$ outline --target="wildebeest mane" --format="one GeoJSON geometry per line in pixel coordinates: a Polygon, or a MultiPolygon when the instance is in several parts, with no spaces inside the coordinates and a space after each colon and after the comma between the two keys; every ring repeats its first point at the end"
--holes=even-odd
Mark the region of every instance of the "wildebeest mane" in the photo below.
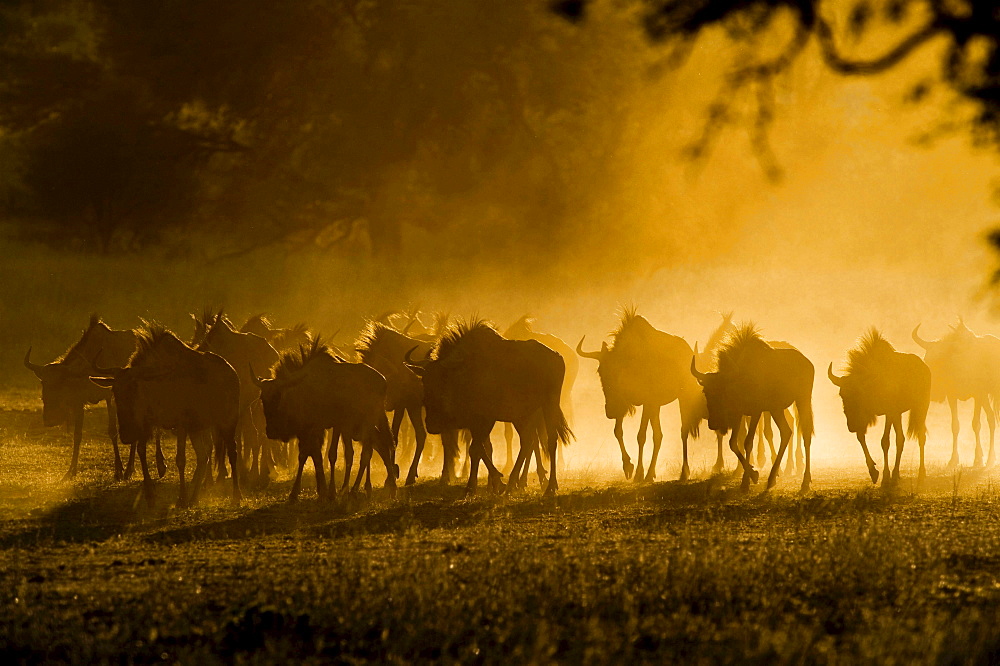
{"type": "Polygon", "coordinates": [[[847,374],[863,373],[872,370],[889,353],[896,352],[890,341],[886,340],[877,328],[871,327],[858,342],[857,346],[848,351],[847,374]]]}
{"type": "Polygon", "coordinates": [[[731,331],[719,348],[717,356],[717,364],[720,371],[726,371],[734,366],[748,349],[762,346],[770,348],[761,336],[759,328],[751,321],[742,323],[731,331]]]}
{"type": "Polygon", "coordinates": [[[156,322],[147,321],[143,320],[141,325],[134,331],[136,338],[136,349],[130,359],[129,364],[133,366],[141,364],[149,358],[153,350],[159,345],[164,342],[177,345],[189,349],[190,347],[164,326],[156,322]]]}
{"type": "Polygon", "coordinates": [[[465,339],[483,336],[499,340],[503,339],[492,322],[478,318],[473,318],[467,322],[461,319],[446,330],[435,348],[433,356],[434,360],[441,360],[453,352],[457,345],[465,339]]]}
{"type": "Polygon", "coordinates": [[[612,339],[612,347],[630,337],[632,333],[643,328],[652,328],[648,321],[637,313],[637,307],[633,304],[622,306],[622,311],[618,325],[615,330],[611,332],[610,336],[612,339]]]}
{"type": "Polygon", "coordinates": [[[301,370],[312,360],[325,355],[339,362],[344,360],[336,356],[329,346],[323,344],[318,334],[309,345],[301,345],[296,349],[286,351],[281,353],[278,361],[274,368],[274,379],[286,379],[295,373],[301,370]]]}
{"type": "Polygon", "coordinates": [[[377,320],[370,320],[360,334],[354,344],[355,348],[362,357],[369,352],[378,354],[386,346],[405,337],[396,330],[377,320]]]}

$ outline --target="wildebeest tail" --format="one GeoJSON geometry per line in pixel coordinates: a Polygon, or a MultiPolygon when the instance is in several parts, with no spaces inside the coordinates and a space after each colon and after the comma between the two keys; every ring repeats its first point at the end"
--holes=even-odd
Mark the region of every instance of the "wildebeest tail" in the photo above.
{"type": "Polygon", "coordinates": [[[707,417],[707,407],[704,394],[700,389],[696,393],[692,392],[692,395],[682,395],[679,399],[679,405],[682,429],[682,435],[698,438],[700,431],[701,422],[707,417]]]}
{"type": "Polygon", "coordinates": [[[907,427],[907,435],[910,437],[919,437],[926,436],[926,418],[930,401],[929,390],[926,395],[921,395],[917,403],[913,405],[909,412],[907,427]]]}
{"type": "Polygon", "coordinates": [[[555,431],[557,444],[564,445],[568,445],[575,436],[570,427],[562,409],[557,407],[555,411],[555,431]]]}
{"type": "Polygon", "coordinates": [[[813,417],[813,413],[811,401],[811,395],[808,399],[796,402],[796,407],[798,415],[799,427],[802,434],[811,436],[815,434],[813,417]]]}
{"type": "Polygon", "coordinates": [[[395,460],[395,453],[396,443],[392,435],[391,428],[384,412],[382,418],[378,420],[375,427],[377,448],[376,449],[385,464],[387,471],[391,471],[393,478],[398,480],[400,474],[399,467],[395,460]],[[390,462],[392,466],[390,469],[390,462]]]}

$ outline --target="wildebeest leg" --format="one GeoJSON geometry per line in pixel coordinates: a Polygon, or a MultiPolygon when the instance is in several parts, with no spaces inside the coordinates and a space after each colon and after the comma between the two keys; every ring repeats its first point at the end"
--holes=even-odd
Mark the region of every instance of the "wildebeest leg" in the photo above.
{"type": "Polygon", "coordinates": [[[215,435],[223,443],[229,462],[232,478],[233,490],[232,501],[233,505],[237,506],[241,503],[242,497],[240,486],[241,481],[240,458],[240,452],[236,437],[236,425],[217,429],[215,435]]]}
{"type": "Polygon", "coordinates": [[[335,469],[338,453],[337,451],[340,437],[339,432],[336,428],[332,428],[331,435],[327,455],[329,461],[330,477],[326,499],[329,501],[335,500],[336,496],[335,469]]]}
{"type": "Polygon", "coordinates": [[[899,482],[900,474],[899,468],[905,442],[902,425],[902,413],[895,415],[893,426],[896,436],[896,457],[893,472],[894,481],[899,482]]]}
{"type": "Polygon", "coordinates": [[[715,433],[717,438],[717,446],[718,450],[717,459],[712,471],[713,475],[723,473],[725,470],[725,463],[723,453],[724,432],[719,431],[715,433]]]}
{"type": "Polygon", "coordinates": [[[324,468],[324,462],[322,458],[322,450],[325,431],[321,429],[311,435],[310,456],[312,458],[314,467],[317,491],[317,500],[321,502],[325,500],[327,494],[324,468]]]}
{"type": "Polygon", "coordinates": [[[995,462],[995,457],[994,440],[996,424],[996,415],[994,411],[992,403],[988,400],[987,402],[986,417],[990,435],[990,445],[986,465],[991,467],[995,462]]]}
{"type": "MultiPolygon", "coordinates": [[[[811,486],[811,445],[812,429],[811,422],[812,417],[810,412],[808,424],[810,424],[808,428],[804,429],[803,436],[804,442],[805,464],[805,469],[801,488],[801,492],[805,493],[809,491],[811,486]]],[[[811,413],[811,404],[809,407],[811,413]]]]}
{"type": "Polygon", "coordinates": [[[766,453],[764,446],[765,441],[770,445],[772,453],[772,461],[773,459],[773,431],[771,427],[771,414],[764,412],[758,425],[757,434],[758,445],[757,450],[757,463],[759,467],[764,468],[767,462],[766,453]]]}
{"type": "Polygon", "coordinates": [[[143,490],[148,507],[153,507],[155,498],[153,482],[150,476],[146,456],[146,450],[149,434],[143,432],[137,440],[137,448],[141,471],[143,475],[143,490]]]}
{"type": "Polygon", "coordinates": [[[218,436],[218,431],[213,431],[213,441],[216,461],[217,473],[216,481],[221,481],[227,478],[227,460],[226,445],[222,438],[218,436]]]}
{"type": "Polygon", "coordinates": [[[866,441],[866,431],[859,431],[856,435],[858,440],[862,447],[869,473],[873,484],[877,482],[879,477],[879,472],[875,463],[870,454],[866,441]]]}
{"type": "Polygon", "coordinates": [[[636,482],[642,482],[645,480],[643,460],[643,450],[647,435],[646,433],[649,422],[649,414],[645,406],[643,406],[641,414],[639,430],[637,434],[638,450],[637,467],[635,476],[633,480],[636,482]]]}
{"type": "Polygon", "coordinates": [[[120,453],[119,446],[116,410],[113,398],[108,398],[105,402],[108,414],[108,435],[111,440],[114,454],[114,477],[115,481],[121,481],[124,477],[124,470],[120,453]]]}
{"type": "Polygon", "coordinates": [[[891,436],[892,420],[890,416],[886,416],[884,431],[881,441],[881,445],[884,453],[884,461],[882,473],[882,486],[884,487],[892,482],[892,475],[889,460],[890,436],[891,436]]]}
{"type": "Polygon", "coordinates": [[[65,481],[71,479],[76,475],[78,468],[79,455],[82,438],[84,411],[82,403],[74,413],[73,428],[73,437],[74,441],[73,446],[73,450],[70,467],[62,480],[65,481]]]}
{"type": "Polygon", "coordinates": [[[162,437],[162,432],[158,427],[155,432],[155,456],[158,478],[163,478],[167,471],[165,459],[162,449],[161,443],[162,437]]]}
{"type": "Polygon", "coordinates": [[[626,479],[631,479],[634,471],[634,467],[627,452],[623,439],[623,419],[618,417],[615,421],[614,432],[615,436],[620,448],[622,459],[623,469],[626,479]]]}
{"type": "Polygon", "coordinates": [[[256,448],[260,457],[259,469],[260,473],[259,487],[264,488],[269,484],[275,465],[272,450],[272,441],[266,437],[266,421],[263,413],[262,404],[259,400],[251,403],[249,410],[249,416],[251,435],[256,443],[256,448]]]}
{"type": "Polygon", "coordinates": [[[526,485],[521,481],[526,481],[526,475],[522,475],[522,470],[527,468],[532,452],[537,455],[537,437],[535,425],[531,424],[529,433],[525,424],[519,423],[510,427],[517,427],[520,445],[516,460],[512,464],[509,473],[509,482],[506,491],[508,495],[519,489],[523,489],[526,485]]]}
{"type": "MultiPolygon", "coordinates": [[[[547,440],[547,431],[545,428],[543,417],[539,417],[537,427],[535,431],[534,444],[531,451],[535,455],[536,469],[536,473],[540,487],[544,487],[547,483],[547,473],[542,460],[542,452],[541,448],[547,440]]],[[[522,486],[527,488],[527,464],[524,471],[524,476],[522,486]]]]}
{"type": "MultiPolygon", "coordinates": [[[[983,467],[983,452],[981,444],[980,432],[981,426],[981,413],[984,408],[983,402],[978,395],[974,400],[972,425],[974,433],[976,445],[974,463],[974,467],[983,467]]],[[[985,408],[988,408],[988,400],[985,408]]]]}
{"type": "Polygon", "coordinates": [[[186,432],[181,428],[176,428],[176,448],[175,461],[179,478],[179,482],[177,506],[182,508],[187,506],[187,496],[185,478],[186,456],[186,432]]]}
{"type": "Polygon", "coordinates": [[[137,447],[134,441],[129,448],[129,457],[124,470],[124,480],[130,480],[133,475],[137,447]]]}
{"type": "Polygon", "coordinates": [[[212,447],[212,437],[209,429],[204,429],[190,436],[196,459],[196,465],[192,480],[192,490],[190,504],[194,507],[198,502],[200,490],[204,484],[205,478],[211,475],[210,462],[212,447]]]}
{"type": "MultiPolygon", "coordinates": [[[[348,489],[353,466],[354,450],[353,440],[349,437],[340,435],[343,441],[345,469],[345,476],[341,489],[342,493],[348,489]]],[[[335,429],[333,434],[338,435],[337,431],[335,429]]]]}
{"type": "MultiPolygon", "coordinates": [[[[777,477],[780,471],[781,462],[791,439],[793,434],[792,428],[788,423],[784,410],[771,414],[771,418],[777,426],[779,432],[780,440],[779,447],[776,453],[772,453],[772,467],[768,478],[767,485],[768,490],[776,484],[777,477]]],[[[790,457],[793,452],[789,452],[790,457]]]]}
{"type": "Polygon", "coordinates": [[[421,407],[417,405],[408,407],[407,406],[406,413],[412,425],[416,441],[413,459],[410,468],[406,481],[406,485],[412,485],[418,477],[418,470],[425,446],[427,434],[422,420],[421,407]]]}
{"type": "Polygon", "coordinates": [[[958,438],[960,427],[958,415],[958,405],[957,398],[949,395],[948,400],[951,416],[951,423],[953,438],[953,450],[951,459],[947,466],[953,468],[959,466],[958,438]]]}
{"type": "Polygon", "coordinates": [[[505,475],[509,475],[511,472],[515,463],[514,461],[513,448],[514,426],[508,422],[504,422],[504,437],[506,445],[506,456],[504,468],[502,470],[505,475]]]}
{"type": "MultiPolygon", "coordinates": [[[[680,477],[680,481],[688,481],[690,474],[690,470],[688,460],[688,441],[689,433],[682,423],[681,435],[682,443],[682,467],[680,477]]],[[[654,445],[653,464],[650,469],[651,474],[655,468],[655,462],[660,445],[658,441],[657,431],[660,431],[660,424],[659,413],[657,413],[654,425],[654,445]]],[[[662,433],[658,438],[662,440],[662,433]]]]}
{"type": "MultiPolygon", "coordinates": [[[[796,441],[795,452],[795,470],[798,471],[803,467],[804,462],[803,441],[802,424],[800,410],[796,403],[794,412],[795,420],[795,437],[796,441]]],[[[791,455],[789,462],[791,464],[791,455]]]]}
{"type": "Polygon", "coordinates": [[[761,412],[751,416],[747,427],[747,431],[743,445],[744,459],[745,463],[743,480],[741,485],[745,491],[749,491],[749,486],[751,482],[755,484],[759,478],[758,472],[752,467],[751,460],[754,438],[759,421],[761,417],[761,412]]]}
{"type": "Polygon", "coordinates": [[[290,493],[288,500],[291,503],[296,502],[300,493],[301,483],[301,479],[306,461],[310,455],[312,443],[309,439],[309,434],[299,438],[299,450],[296,474],[290,493]]]}
{"type": "Polygon", "coordinates": [[[749,491],[749,474],[750,464],[744,454],[739,442],[741,428],[734,428],[731,432],[729,443],[730,448],[737,457],[743,470],[743,476],[742,485],[745,491],[749,491]]]}
{"type": "Polygon", "coordinates": [[[455,480],[454,464],[458,456],[458,434],[457,430],[446,430],[441,433],[440,437],[443,451],[442,460],[442,468],[441,483],[446,486],[455,480]]]}
{"type": "MultiPolygon", "coordinates": [[[[655,406],[650,408],[650,413],[649,420],[652,428],[653,444],[653,449],[649,466],[647,472],[646,481],[653,482],[655,478],[657,460],[663,437],[660,420],[660,406],[655,406]]],[[[684,453],[684,461],[681,476],[681,480],[686,480],[687,476],[685,472],[687,465],[687,437],[685,432],[682,437],[684,453]]]]}
{"type": "MultiPolygon", "coordinates": [[[[558,488],[557,472],[558,468],[558,463],[557,459],[559,438],[557,425],[559,421],[560,410],[557,402],[554,407],[545,410],[545,418],[547,441],[547,447],[549,451],[550,459],[550,478],[544,493],[545,496],[554,496],[558,488]]],[[[656,466],[651,466],[651,471],[656,466]]]]}

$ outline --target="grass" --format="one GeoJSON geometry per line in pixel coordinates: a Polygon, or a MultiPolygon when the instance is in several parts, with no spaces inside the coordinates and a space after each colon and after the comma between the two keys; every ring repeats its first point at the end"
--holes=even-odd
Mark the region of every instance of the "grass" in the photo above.
{"type": "Polygon", "coordinates": [[[229,508],[224,488],[213,489],[204,505],[183,511],[173,507],[176,472],[157,483],[157,507],[142,505],[137,482],[112,483],[108,445],[101,440],[100,419],[88,419],[80,476],[72,483],[58,482],[69,460],[66,434],[41,429],[39,413],[29,406],[0,413],[0,639],[13,661],[259,663],[293,659],[309,662],[551,662],[820,663],[980,663],[1000,660],[1000,498],[992,474],[965,468],[960,477],[938,468],[920,489],[905,481],[895,493],[867,486],[862,473],[819,468],[813,472],[818,490],[802,497],[789,479],[771,493],[740,496],[735,475],[639,486],[597,473],[568,474],[560,497],[543,499],[536,490],[514,497],[461,499],[461,489],[425,482],[393,501],[378,490],[368,504],[325,506],[310,498],[311,477],[298,505],[287,505],[288,474],[238,509],[229,508]]]}

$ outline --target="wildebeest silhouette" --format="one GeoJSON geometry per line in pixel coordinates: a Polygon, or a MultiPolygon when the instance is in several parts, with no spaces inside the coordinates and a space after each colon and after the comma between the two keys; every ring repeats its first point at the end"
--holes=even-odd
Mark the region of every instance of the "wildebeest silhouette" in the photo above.
{"type": "MultiPolygon", "coordinates": [[[[259,392],[248,369],[252,365],[257,368],[268,369],[278,362],[279,354],[264,338],[254,334],[236,332],[221,310],[210,318],[204,318],[200,321],[194,316],[197,338],[200,324],[204,329],[204,333],[195,348],[201,351],[210,351],[224,358],[235,368],[240,379],[240,415],[239,434],[242,447],[242,463],[249,465],[246,480],[264,486],[269,482],[271,473],[274,467],[273,444],[266,441],[261,435],[264,431],[264,418],[258,401],[259,392]]],[[[222,472],[223,458],[219,455],[220,477],[222,472]]]]}
{"type": "MultiPolygon", "coordinates": [[[[114,453],[114,480],[130,478],[133,467],[135,448],[131,448],[127,469],[123,466],[118,444],[119,440],[113,393],[108,389],[94,384],[89,378],[98,355],[108,364],[124,366],[136,349],[136,334],[131,330],[116,330],[109,327],[95,314],[90,317],[89,324],[78,341],[61,357],[45,365],[34,364],[30,359],[31,349],[24,356],[24,365],[36,375],[42,384],[43,422],[46,426],[73,425],[73,451],[69,469],[63,479],[70,479],[77,474],[85,405],[105,402],[108,415],[108,435],[111,440],[114,453]]],[[[159,477],[163,476],[166,470],[158,432],[156,442],[156,460],[159,477]]]]}
{"type": "Polygon", "coordinates": [[[877,420],[878,416],[885,416],[885,427],[881,442],[884,455],[883,485],[899,480],[899,467],[905,440],[902,427],[902,414],[909,411],[907,435],[917,437],[920,449],[919,479],[925,478],[924,451],[926,439],[926,416],[930,400],[931,382],[931,371],[917,355],[898,352],[873,326],[848,353],[848,361],[845,375],[839,377],[833,373],[833,363],[828,368],[828,377],[839,389],[849,431],[855,434],[862,447],[873,484],[878,480],[879,473],[867,447],[866,432],[877,420]],[[896,431],[896,456],[893,471],[889,472],[889,453],[891,428],[896,431]]]}
{"type": "MultiPolygon", "coordinates": [[[[535,340],[541,343],[560,354],[564,361],[566,369],[560,401],[561,407],[568,423],[572,429],[573,423],[573,410],[572,389],[579,372],[579,361],[572,347],[555,335],[534,330],[535,319],[528,315],[523,315],[503,332],[503,337],[512,340],[535,340]]],[[[513,462],[513,438],[514,432],[512,424],[504,423],[504,432],[507,454],[504,469],[505,473],[509,472],[513,462]]],[[[527,463],[524,467],[524,472],[527,473],[527,463]]]]}
{"type": "Polygon", "coordinates": [[[410,367],[423,378],[427,430],[432,433],[439,433],[448,428],[468,429],[471,433],[470,455],[471,461],[467,492],[472,494],[476,486],[480,459],[484,461],[489,472],[491,488],[499,489],[503,474],[494,466],[489,448],[489,436],[496,422],[512,422],[522,443],[510,478],[519,478],[521,467],[544,429],[548,452],[552,463],[545,493],[551,495],[558,489],[556,451],[559,441],[566,443],[572,435],[559,404],[565,368],[561,355],[536,341],[505,340],[487,321],[475,320],[453,325],[439,341],[430,360],[423,364],[410,363],[410,367]]]}
{"type": "Polygon", "coordinates": [[[985,411],[990,434],[990,446],[986,465],[992,465],[995,461],[995,403],[1000,395],[1000,339],[990,335],[978,336],[960,321],[950,332],[939,340],[929,341],[919,337],[919,323],[912,333],[913,340],[925,350],[924,360],[931,371],[931,399],[936,402],[947,401],[950,409],[953,440],[952,455],[948,465],[953,468],[959,466],[958,436],[960,428],[958,414],[958,402],[970,399],[974,400],[974,412],[972,424],[976,443],[974,466],[980,466],[984,463],[980,437],[981,413],[985,411]]]}
{"type": "Polygon", "coordinates": [[[626,308],[617,329],[612,333],[612,346],[603,341],[601,351],[589,352],[583,350],[583,337],[575,350],[581,356],[599,361],[598,371],[605,398],[606,417],[615,421],[614,433],[621,450],[623,468],[626,478],[631,478],[634,469],[623,440],[622,422],[638,405],[643,408],[638,438],[639,449],[637,481],[654,479],[657,460],[662,440],[659,408],[677,400],[680,410],[683,457],[680,479],[687,480],[690,474],[688,459],[688,437],[698,437],[700,425],[706,414],[705,398],[689,370],[693,351],[684,339],[656,329],[632,308],[626,308]],[[647,474],[643,476],[643,451],[647,422],[653,426],[653,450],[647,474]]]}
{"type": "MultiPolygon", "coordinates": [[[[427,435],[423,418],[424,395],[422,380],[404,362],[407,352],[413,349],[419,358],[426,358],[434,347],[431,342],[414,339],[378,322],[373,321],[368,324],[355,345],[361,361],[376,369],[385,377],[387,385],[386,410],[393,412],[392,431],[394,439],[398,440],[404,414],[409,418],[416,440],[413,456],[404,485],[413,485],[418,475],[418,468],[425,445],[427,435]]],[[[442,433],[442,443],[444,450],[441,481],[446,484],[454,479],[454,466],[458,455],[457,432],[442,433]]]]}
{"type": "Polygon", "coordinates": [[[174,430],[177,435],[176,461],[180,479],[178,504],[184,507],[188,502],[185,487],[186,439],[189,435],[197,458],[190,501],[195,504],[209,468],[213,434],[227,455],[232,468],[233,502],[238,504],[241,498],[238,472],[238,450],[236,440],[240,403],[240,386],[238,374],[227,361],[217,354],[194,350],[163,327],[145,323],[137,332],[137,349],[124,368],[102,368],[96,362],[91,379],[95,384],[111,388],[114,393],[121,440],[137,446],[147,504],[153,505],[153,487],[146,460],[146,446],[154,427],[174,430]]]}
{"type": "Polygon", "coordinates": [[[731,431],[730,447],[737,456],[744,471],[741,488],[747,492],[751,482],[756,483],[759,475],[750,462],[755,431],[763,412],[769,412],[781,435],[781,443],[768,480],[768,489],[775,484],[781,460],[793,432],[785,417],[785,409],[794,403],[801,418],[806,461],[801,490],[808,491],[811,481],[810,448],[813,431],[811,396],[814,376],[814,366],[802,353],[795,349],[774,349],[766,343],[751,322],[739,327],[730,335],[717,354],[717,372],[701,373],[695,365],[695,355],[690,356],[690,371],[702,386],[707,402],[709,427],[714,430],[731,431]],[[738,447],[739,425],[743,416],[751,417],[743,447],[738,447]]]}
{"type": "Polygon", "coordinates": [[[395,494],[398,467],[395,463],[395,446],[385,411],[386,381],[382,375],[368,365],[348,362],[336,356],[317,336],[309,346],[283,353],[274,370],[274,378],[261,380],[250,371],[260,392],[265,416],[267,437],[282,441],[299,440],[299,457],[297,474],[290,496],[292,502],[297,498],[301,484],[301,477],[306,460],[311,457],[315,468],[318,496],[333,498],[335,494],[334,473],[338,440],[343,437],[346,447],[352,440],[362,443],[362,456],[353,490],[358,491],[363,476],[367,477],[365,489],[370,490],[370,462],[373,449],[382,459],[387,472],[385,487],[395,494]],[[331,483],[327,493],[322,458],[323,432],[330,428],[333,434],[329,451],[331,483]]]}

